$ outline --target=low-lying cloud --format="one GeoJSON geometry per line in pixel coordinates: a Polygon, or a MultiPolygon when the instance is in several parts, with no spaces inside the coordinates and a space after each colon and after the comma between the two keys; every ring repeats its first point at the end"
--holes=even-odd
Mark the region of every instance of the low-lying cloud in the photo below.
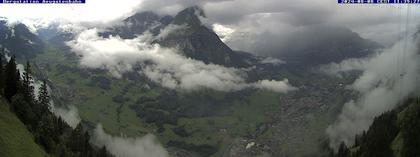
{"type": "MultiPolygon", "coordinates": [[[[151,133],[142,137],[137,137],[133,138],[113,136],[105,132],[101,124],[98,124],[94,130],[90,140],[91,143],[99,147],[99,148],[105,146],[109,152],[115,156],[120,157],[168,157],[168,152],[159,143],[151,133]]],[[[81,119],[79,115],[76,107],[72,106],[67,108],[52,108],[53,112],[58,116],[62,118],[68,124],[73,128],[74,128],[80,123],[81,119]]]]}
{"type": "Polygon", "coordinates": [[[284,92],[288,90],[295,90],[296,88],[290,86],[287,79],[286,79],[282,81],[268,80],[262,80],[257,82],[253,84],[253,87],[257,88],[262,89],[270,90],[276,92],[284,92]]]}
{"type": "Polygon", "coordinates": [[[360,93],[360,97],[356,100],[352,100],[345,104],[341,114],[336,122],[328,127],[327,132],[330,138],[331,147],[337,149],[341,141],[352,146],[355,135],[369,128],[375,117],[394,108],[404,100],[417,91],[418,79],[420,76],[420,57],[418,53],[418,39],[410,38],[400,41],[391,48],[384,51],[368,61],[354,61],[356,60],[347,61],[339,66],[335,66],[339,69],[363,69],[363,74],[349,87],[360,93]],[[360,66],[355,63],[360,63],[360,66]]]}
{"type": "Polygon", "coordinates": [[[264,59],[260,61],[260,63],[265,64],[271,64],[275,65],[284,64],[287,62],[276,58],[268,57],[267,57],[265,58],[264,59]]]}
{"type": "Polygon", "coordinates": [[[217,23],[216,23],[212,25],[213,30],[217,35],[218,33],[219,38],[224,42],[228,41],[232,36],[233,33],[235,33],[235,30],[234,29],[227,26],[222,25],[217,23]]]}
{"type": "Polygon", "coordinates": [[[367,68],[366,67],[369,62],[369,58],[363,58],[359,59],[353,58],[352,59],[348,59],[343,61],[339,63],[331,63],[327,65],[324,65],[319,68],[321,72],[334,76],[341,77],[343,76],[341,74],[346,72],[353,71],[362,71],[367,68]]]}
{"type": "Polygon", "coordinates": [[[142,67],[139,73],[143,74],[152,81],[158,83],[167,88],[174,89],[194,90],[206,88],[222,91],[235,91],[250,87],[269,90],[282,93],[297,89],[290,85],[287,81],[264,80],[254,83],[247,83],[245,80],[246,74],[243,69],[230,68],[219,65],[209,64],[183,56],[174,49],[168,48],[164,48],[157,44],[151,44],[154,38],[148,33],[133,39],[122,39],[118,37],[103,38],[98,36],[96,29],[90,29],[81,33],[72,41],[68,43],[74,52],[81,56],[80,61],[81,65],[88,68],[97,68],[108,69],[114,76],[119,77],[125,72],[132,71],[134,66],[139,65],[142,67]],[[272,88],[267,86],[272,84],[272,88]]]}
{"type": "Polygon", "coordinates": [[[73,106],[71,106],[67,108],[61,108],[53,106],[52,110],[54,114],[62,118],[67,124],[73,128],[76,128],[79,123],[81,122],[81,118],[79,116],[77,108],[73,106]]]}
{"type": "Polygon", "coordinates": [[[94,131],[94,133],[91,141],[95,144],[100,147],[104,146],[114,155],[118,157],[167,157],[168,153],[156,140],[154,136],[150,134],[139,138],[126,138],[113,136],[108,134],[104,132],[102,125],[99,124],[94,131]]]}

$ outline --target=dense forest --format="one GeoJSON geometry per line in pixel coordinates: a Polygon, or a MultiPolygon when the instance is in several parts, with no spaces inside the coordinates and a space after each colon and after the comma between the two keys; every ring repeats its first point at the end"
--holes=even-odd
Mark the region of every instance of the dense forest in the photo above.
{"type": "Polygon", "coordinates": [[[34,140],[45,152],[54,157],[110,157],[112,156],[105,147],[99,148],[96,147],[90,143],[90,136],[86,129],[80,124],[74,129],[69,126],[64,120],[54,114],[51,110],[50,98],[46,81],[44,80],[40,88],[38,94],[35,94],[33,85],[34,79],[32,78],[31,67],[29,62],[26,63],[25,69],[22,76],[17,67],[14,55],[4,66],[2,58],[0,56],[0,87],[1,97],[5,98],[8,102],[10,110],[14,113],[26,127],[29,132],[33,135],[34,140]]]}
{"type": "Polygon", "coordinates": [[[376,118],[368,130],[355,137],[354,146],[348,147],[343,143],[341,144],[335,157],[416,157],[420,156],[420,99],[409,99],[398,108],[384,113],[376,118]]]}

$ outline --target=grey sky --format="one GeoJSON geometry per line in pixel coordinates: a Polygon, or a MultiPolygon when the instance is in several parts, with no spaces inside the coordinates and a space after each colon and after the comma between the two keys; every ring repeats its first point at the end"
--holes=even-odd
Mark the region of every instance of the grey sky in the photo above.
{"type": "MultiPolygon", "coordinates": [[[[30,24],[34,23],[33,19],[37,19],[36,24],[42,23],[44,24],[53,21],[77,23],[96,22],[106,23],[124,18],[139,11],[153,11],[165,14],[174,14],[187,6],[196,5],[202,6],[206,12],[208,17],[211,22],[228,26],[249,37],[254,38],[268,33],[273,35],[284,36],[284,34],[300,28],[318,24],[323,24],[343,26],[348,27],[359,34],[363,37],[377,41],[383,44],[392,44],[399,36],[401,25],[406,23],[404,19],[408,9],[412,17],[416,17],[420,11],[418,5],[339,5],[333,0],[319,0],[315,1],[299,0],[187,0],[121,0],[117,1],[111,0],[87,0],[87,4],[69,5],[18,5],[14,4],[6,5],[0,5],[0,15],[15,20],[20,20],[30,24]]],[[[416,25],[416,22],[410,20],[410,26],[416,25]]]]}

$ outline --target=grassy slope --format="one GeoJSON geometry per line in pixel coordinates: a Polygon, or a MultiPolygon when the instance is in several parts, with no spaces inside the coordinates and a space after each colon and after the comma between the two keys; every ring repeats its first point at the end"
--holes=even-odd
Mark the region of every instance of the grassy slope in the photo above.
{"type": "Polygon", "coordinates": [[[10,111],[6,102],[0,97],[0,156],[9,157],[24,157],[28,156],[35,157],[43,157],[47,155],[35,142],[30,132],[26,128],[24,124],[20,122],[20,120],[10,111]]]}

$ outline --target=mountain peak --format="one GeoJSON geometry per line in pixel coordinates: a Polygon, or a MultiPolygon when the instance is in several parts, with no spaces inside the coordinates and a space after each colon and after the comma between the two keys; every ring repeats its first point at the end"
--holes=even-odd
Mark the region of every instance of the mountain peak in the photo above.
{"type": "Polygon", "coordinates": [[[249,65],[248,61],[254,60],[253,58],[243,54],[234,51],[221,41],[217,34],[210,29],[204,26],[200,18],[205,17],[205,13],[200,7],[196,6],[192,6],[185,9],[179,12],[174,18],[171,24],[176,25],[187,26],[182,32],[180,31],[170,34],[166,37],[156,42],[165,47],[176,47],[187,57],[202,61],[207,64],[209,63],[227,66],[230,67],[248,67],[249,65]]]}
{"type": "Polygon", "coordinates": [[[129,17],[124,20],[126,22],[136,22],[134,23],[143,22],[148,22],[155,21],[159,19],[159,16],[156,14],[152,12],[147,11],[145,12],[139,12],[135,14],[134,15],[129,17]]]}
{"type": "Polygon", "coordinates": [[[202,23],[200,19],[200,15],[202,17],[206,17],[206,16],[203,10],[198,6],[192,6],[183,10],[176,15],[174,19],[174,24],[181,25],[186,24],[191,27],[196,28],[202,25],[202,23]]]}
{"type": "Polygon", "coordinates": [[[204,10],[200,7],[196,5],[189,7],[183,10],[184,11],[195,13],[196,15],[205,17],[205,15],[204,10]]]}

